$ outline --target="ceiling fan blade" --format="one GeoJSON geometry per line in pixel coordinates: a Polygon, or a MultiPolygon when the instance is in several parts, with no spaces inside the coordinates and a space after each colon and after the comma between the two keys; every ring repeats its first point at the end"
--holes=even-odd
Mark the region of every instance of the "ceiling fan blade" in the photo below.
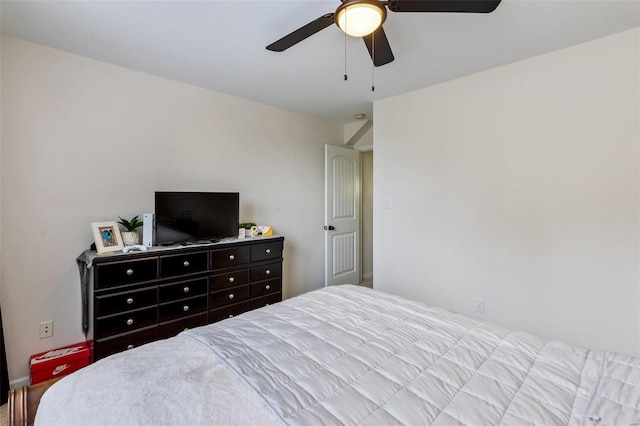
{"type": "Polygon", "coordinates": [[[266,49],[273,51],[280,52],[285,50],[320,31],[334,23],[334,13],[330,13],[324,15],[319,18],[296,30],[273,43],[267,46],[266,49]]]}
{"type": "Polygon", "coordinates": [[[489,13],[496,9],[501,0],[390,0],[387,6],[392,12],[452,12],[475,13],[489,13]]]}
{"type": "Polygon", "coordinates": [[[373,62],[376,67],[390,63],[395,59],[382,25],[373,33],[373,41],[371,35],[369,35],[362,37],[366,45],[373,62]],[[374,52],[374,46],[375,48],[375,55],[374,52]]]}

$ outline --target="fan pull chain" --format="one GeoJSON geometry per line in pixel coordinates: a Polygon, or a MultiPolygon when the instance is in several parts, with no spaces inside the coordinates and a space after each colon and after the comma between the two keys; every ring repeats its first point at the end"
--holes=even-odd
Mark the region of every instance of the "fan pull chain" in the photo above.
{"type": "Polygon", "coordinates": [[[347,37],[345,32],[344,54],[344,80],[346,81],[348,80],[347,69],[347,37]]]}
{"type": "MultiPolygon", "coordinates": [[[[345,31],[344,36],[344,80],[346,81],[348,80],[347,69],[347,35],[345,31]]],[[[345,25],[346,27],[346,23],[347,17],[345,14],[345,25]]]]}
{"type": "Polygon", "coordinates": [[[372,82],[371,91],[374,92],[375,90],[375,39],[374,35],[375,31],[371,33],[372,39],[372,82]]]}

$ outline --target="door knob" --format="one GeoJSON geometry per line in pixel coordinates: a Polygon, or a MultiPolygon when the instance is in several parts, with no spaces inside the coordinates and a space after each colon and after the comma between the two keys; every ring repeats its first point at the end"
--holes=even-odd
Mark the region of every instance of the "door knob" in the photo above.
{"type": "Polygon", "coordinates": [[[324,230],[335,230],[335,227],[330,225],[328,226],[324,226],[324,230]]]}

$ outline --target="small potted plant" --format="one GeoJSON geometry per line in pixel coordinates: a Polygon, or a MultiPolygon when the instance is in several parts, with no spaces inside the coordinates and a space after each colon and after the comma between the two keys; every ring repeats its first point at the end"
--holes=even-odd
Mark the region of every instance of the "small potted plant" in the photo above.
{"type": "Polygon", "coordinates": [[[139,235],[136,228],[143,226],[143,222],[139,220],[139,216],[137,215],[129,220],[124,219],[119,217],[120,221],[116,222],[125,227],[126,231],[121,232],[122,239],[125,246],[130,246],[139,244],[139,235]]]}

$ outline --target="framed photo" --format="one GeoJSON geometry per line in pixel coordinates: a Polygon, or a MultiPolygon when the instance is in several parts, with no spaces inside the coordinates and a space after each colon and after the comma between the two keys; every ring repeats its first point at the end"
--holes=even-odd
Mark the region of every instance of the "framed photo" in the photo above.
{"type": "Polygon", "coordinates": [[[99,254],[123,250],[124,246],[119,228],[117,222],[113,221],[111,222],[95,222],[91,224],[97,252],[99,254]]]}

